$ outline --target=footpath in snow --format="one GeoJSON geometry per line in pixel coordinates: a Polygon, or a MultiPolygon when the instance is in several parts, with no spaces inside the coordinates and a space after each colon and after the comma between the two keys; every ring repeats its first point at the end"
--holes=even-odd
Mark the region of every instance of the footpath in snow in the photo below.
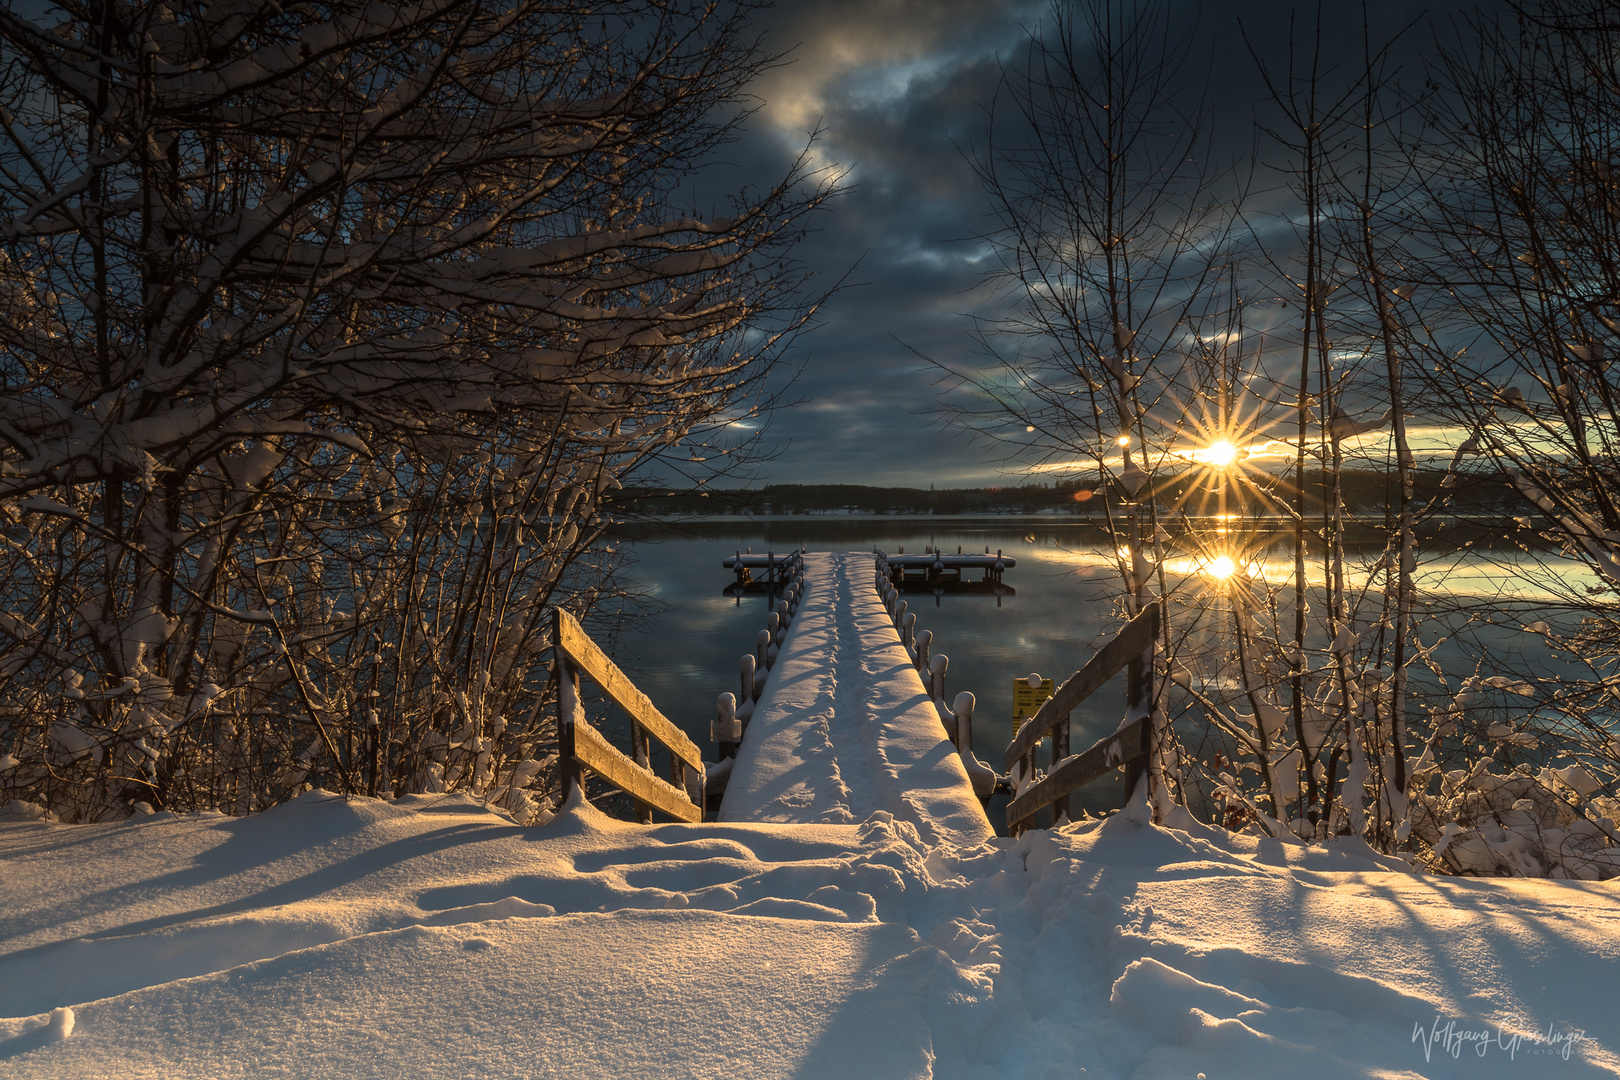
{"type": "Polygon", "coordinates": [[[1620,1077],[1620,892],[1613,883],[1449,879],[1418,875],[1352,844],[1328,852],[1229,834],[1185,821],[1176,829],[1148,825],[1139,806],[1109,819],[974,843],[933,842],[883,809],[854,824],[629,825],[575,804],[544,825],[522,828],[462,797],[366,800],[316,793],[252,818],[159,815],[111,825],[0,823],[0,1077],[31,1078],[456,1077],[974,1078],[980,1080],[1411,1077],[1522,1078],[1620,1077]]]}
{"type": "Polygon", "coordinates": [[[805,555],[804,594],[732,769],[719,817],[726,822],[851,824],[881,810],[914,826],[925,840],[959,845],[981,843],[994,832],[973,791],[966,771],[873,585],[873,556],[862,553],[815,553],[805,555]]]}

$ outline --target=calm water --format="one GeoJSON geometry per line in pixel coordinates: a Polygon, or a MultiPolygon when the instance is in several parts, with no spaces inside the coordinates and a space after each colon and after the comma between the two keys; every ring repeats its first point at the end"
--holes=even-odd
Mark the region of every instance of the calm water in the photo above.
{"type": "MultiPolygon", "coordinates": [[[[1044,519],[798,518],[682,524],[678,530],[634,539],[635,576],[662,609],[642,618],[614,645],[614,654],[658,707],[710,754],[709,727],[719,693],[737,690],[737,661],[752,645],[770,610],[763,594],[732,598],[723,592],[732,579],[720,561],[737,550],[873,550],[920,552],[930,543],[948,552],[1001,550],[1018,561],[1004,576],[1010,596],[913,593],[905,597],[918,615],[918,628],[933,630],[936,651],[948,655],[947,696],[969,689],[976,695],[975,750],[998,768],[1011,732],[1013,681],[1034,672],[1061,682],[1120,626],[1117,580],[1102,533],[1091,523],[1044,519]]],[[[1584,571],[1568,561],[1536,559],[1540,579],[1521,573],[1529,567],[1516,548],[1486,528],[1450,528],[1439,552],[1426,555],[1419,581],[1435,600],[1499,598],[1507,589],[1531,610],[1562,584],[1578,583],[1584,571]]],[[[1521,666],[1545,662],[1520,624],[1533,616],[1509,610],[1494,621],[1472,618],[1468,635],[1448,638],[1442,652],[1457,677],[1473,673],[1478,654],[1490,647],[1521,666]]],[[[1100,692],[1075,713],[1074,745],[1080,747],[1114,730],[1122,713],[1123,679],[1100,692]]],[[[1291,555],[1281,545],[1264,554],[1252,571],[1279,581],[1291,574],[1291,555]]],[[[1171,572],[1196,577],[1196,558],[1169,562],[1171,572]]]]}

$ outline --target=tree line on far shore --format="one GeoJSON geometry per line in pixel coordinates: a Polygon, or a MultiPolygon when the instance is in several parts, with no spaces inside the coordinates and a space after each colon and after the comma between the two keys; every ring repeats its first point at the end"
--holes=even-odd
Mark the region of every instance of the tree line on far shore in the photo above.
{"type": "MultiPolygon", "coordinates": [[[[615,509],[627,518],[726,515],[760,516],[818,514],[899,515],[1056,514],[1086,517],[1103,515],[1103,497],[1121,495],[1111,476],[1104,481],[1072,479],[981,487],[919,488],[840,484],[774,484],[745,489],[677,490],[653,486],[627,486],[615,495],[615,509]]],[[[1534,509],[1505,477],[1493,471],[1469,472],[1445,489],[1447,471],[1442,468],[1418,468],[1413,473],[1415,490],[1425,498],[1448,492],[1448,513],[1476,517],[1523,515],[1534,509]]],[[[1345,469],[1340,487],[1345,505],[1363,515],[1376,514],[1391,503],[1389,474],[1374,469],[1345,469]]],[[[1181,501],[1206,480],[1199,470],[1159,476],[1149,494],[1163,504],[1181,501]]],[[[1307,470],[1307,506],[1320,512],[1321,482],[1307,470]]]]}

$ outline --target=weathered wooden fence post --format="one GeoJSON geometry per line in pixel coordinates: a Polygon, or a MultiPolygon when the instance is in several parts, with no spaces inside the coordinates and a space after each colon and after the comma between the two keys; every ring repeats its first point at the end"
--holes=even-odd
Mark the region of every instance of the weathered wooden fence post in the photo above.
{"type": "Polygon", "coordinates": [[[585,770],[629,795],[633,802],[637,819],[647,824],[654,808],[688,823],[702,821],[705,773],[702,757],[695,744],[652,705],[564,608],[556,607],[553,622],[553,657],[558,679],[559,779],[564,803],[578,790],[583,801],[585,770]],[[631,755],[619,751],[586,719],[581,698],[582,676],[586,676],[630,718],[631,755]],[[675,783],[665,782],[651,768],[651,743],[654,738],[677,760],[670,766],[675,783]]]}
{"type": "MultiPolygon", "coordinates": [[[[632,756],[636,763],[644,769],[651,771],[650,744],[647,734],[637,720],[632,717],[630,725],[632,756]]],[[[650,805],[632,796],[635,819],[639,824],[650,824],[652,820],[652,809],[650,805]]]]}
{"type": "Polygon", "coordinates": [[[1127,767],[1125,773],[1125,800],[1130,800],[1149,765],[1156,748],[1153,741],[1158,734],[1152,730],[1153,672],[1153,652],[1160,630],[1161,606],[1155,602],[1150,609],[1151,635],[1145,648],[1132,659],[1127,668],[1127,714],[1144,711],[1148,714],[1148,757],[1134,759],[1127,767]]]}
{"type": "MultiPolygon", "coordinates": [[[[575,723],[582,710],[580,699],[581,686],[579,673],[560,647],[554,647],[554,660],[557,670],[558,695],[557,699],[559,740],[558,765],[560,790],[558,808],[566,804],[574,786],[584,786],[576,756],[575,723]]],[[[560,641],[560,634],[554,626],[554,642],[560,641]]]]}
{"type": "Polygon", "coordinates": [[[1036,812],[1050,805],[1059,818],[1068,812],[1068,795],[1081,786],[1125,766],[1129,798],[1153,749],[1151,705],[1152,656],[1160,620],[1160,605],[1156,601],[1145,608],[1065,682],[1017,729],[1003,759],[1016,778],[1014,797],[1007,807],[1008,828],[1016,835],[1028,827],[1036,812]],[[1120,728],[1079,755],[1070,756],[1067,738],[1072,710],[1121,670],[1130,672],[1127,698],[1129,713],[1120,728]],[[1053,736],[1053,769],[1039,782],[1033,782],[1036,750],[1047,733],[1053,736]]]}
{"type": "MultiPolygon", "coordinates": [[[[1070,755],[1070,734],[1072,713],[1065,712],[1052,729],[1052,762],[1053,768],[1070,755]]],[[[1054,824],[1061,818],[1069,816],[1070,810],[1070,798],[1068,794],[1064,794],[1053,803],[1053,816],[1054,824]]]]}

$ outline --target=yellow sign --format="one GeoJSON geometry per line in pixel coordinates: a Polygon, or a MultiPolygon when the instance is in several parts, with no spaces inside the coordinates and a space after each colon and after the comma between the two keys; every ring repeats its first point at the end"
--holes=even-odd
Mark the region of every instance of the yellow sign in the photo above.
{"type": "Polygon", "coordinates": [[[1042,680],[1038,687],[1031,686],[1026,678],[1017,678],[1014,685],[1014,712],[1013,719],[1018,720],[1034,716],[1043,702],[1052,696],[1054,688],[1053,680],[1049,678],[1042,680]]]}

